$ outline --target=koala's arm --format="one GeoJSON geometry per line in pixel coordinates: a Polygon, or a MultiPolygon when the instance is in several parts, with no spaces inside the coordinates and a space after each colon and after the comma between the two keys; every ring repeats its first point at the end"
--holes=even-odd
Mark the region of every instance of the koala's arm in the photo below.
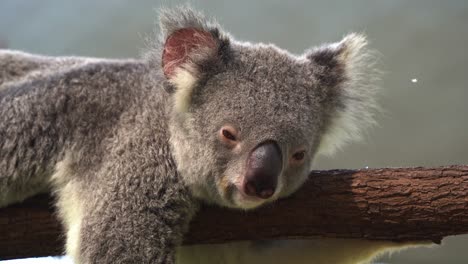
{"type": "MultiPolygon", "coordinates": [[[[67,254],[71,256],[76,263],[155,263],[174,263],[175,248],[180,245],[184,234],[197,207],[188,191],[181,182],[172,161],[166,157],[163,150],[147,147],[152,143],[139,140],[130,144],[136,148],[132,148],[129,144],[109,155],[99,171],[86,170],[82,171],[73,167],[73,157],[67,158],[58,166],[58,172],[67,171],[74,178],[89,177],[93,180],[74,180],[58,187],[58,208],[67,230],[67,254]],[[145,144],[137,146],[133,144],[145,144]]],[[[62,177],[59,173],[56,177],[62,177]]]]}
{"type": "MultiPolygon", "coordinates": [[[[97,170],[75,162],[76,157],[72,152],[58,164],[54,180],[58,195],[58,206],[60,214],[67,228],[67,253],[73,257],[76,263],[174,263],[175,247],[180,245],[189,223],[197,208],[197,204],[179,175],[168,144],[168,135],[164,125],[165,121],[149,104],[143,104],[135,112],[123,115],[118,130],[107,145],[109,152],[105,154],[97,170]]],[[[154,100],[149,100],[150,104],[157,103],[159,95],[153,92],[154,100]]]]}

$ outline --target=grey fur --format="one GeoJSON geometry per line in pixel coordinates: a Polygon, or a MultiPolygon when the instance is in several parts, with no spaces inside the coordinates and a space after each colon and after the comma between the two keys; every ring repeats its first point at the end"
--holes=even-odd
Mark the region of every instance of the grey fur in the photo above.
{"type": "Polygon", "coordinates": [[[38,192],[52,188],[57,195],[59,213],[71,238],[74,228],[78,227],[78,242],[76,252],[69,252],[78,263],[173,263],[175,246],[180,244],[189,222],[198,207],[198,199],[228,207],[250,208],[233,198],[236,190],[233,184],[245,174],[245,163],[249,152],[260,143],[270,139],[279,143],[286,165],[296,147],[306,148],[307,161],[299,166],[284,166],[277,191],[273,197],[254,206],[291,194],[304,182],[325,132],[338,128],[344,128],[345,141],[358,130],[348,131],[335,120],[336,113],[352,113],[354,123],[359,116],[366,120],[358,124],[371,124],[375,89],[363,78],[373,72],[360,59],[368,56],[363,36],[351,35],[338,44],[332,44],[297,57],[271,44],[249,44],[234,40],[214,22],[185,7],[161,12],[161,36],[141,60],[111,60],[70,57],[56,58],[32,55],[14,51],[0,50],[0,206],[20,201],[38,192]],[[174,106],[179,86],[163,75],[161,56],[165,40],[180,28],[194,28],[211,33],[216,42],[215,52],[198,52],[190,55],[189,65],[196,82],[192,85],[187,111],[179,111],[174,106]],[[242,146],[236,153],[220,144],[217,136],[220,128],[228,122],[240,130],[242,146]],[[81,209],[70,213],[69,200],[81,209]]]}

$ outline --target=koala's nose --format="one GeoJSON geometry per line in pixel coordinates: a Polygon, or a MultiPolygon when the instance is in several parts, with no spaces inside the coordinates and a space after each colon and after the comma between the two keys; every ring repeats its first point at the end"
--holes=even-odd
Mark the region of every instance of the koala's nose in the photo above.
{"type": "Polygon", "coordinates": [[[247,167],[246,174],[243,181],[243,190],[245,194],[261,198],[266,199],[272,196],[276,190],[277,184],[282,168],[282,154],[280,149],[276,142],[272,141],[268,141],[257,146],[250,154],[247,161],[247,167]]]}

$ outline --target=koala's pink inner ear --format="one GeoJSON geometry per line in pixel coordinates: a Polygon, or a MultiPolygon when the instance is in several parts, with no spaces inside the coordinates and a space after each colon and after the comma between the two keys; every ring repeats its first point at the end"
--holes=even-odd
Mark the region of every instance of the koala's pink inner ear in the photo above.
{"type": "Polygon", "coordinates": [[[169,78],[173,76],[176,69],[191,61],[191,55],[194,55],[198,51],[202,49],[215,49],[217,45],[215,40],[211,33],[209,32],[194,28],[184,28],[176,31],[169,36],[166,40],[162,56],[163,69],[165,76],[169,78]]]}

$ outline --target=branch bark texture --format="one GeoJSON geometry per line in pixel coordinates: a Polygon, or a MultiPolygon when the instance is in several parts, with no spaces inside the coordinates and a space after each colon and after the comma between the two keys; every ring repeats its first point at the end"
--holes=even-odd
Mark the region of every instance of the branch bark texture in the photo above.
{"type": "MultiPolygon", "coordinates": [[[[190,230],[185,239],[185,244],[218,243],[240,240],[301,238],[323,237],[354,238],[380,240],[407,241],[429,240],[438,243],[446,236],[468,233],[468,166],[451,166],[432,168],[398,168],[350,170],[312,171],[309,180],[294,196],[276,202],[254,211],[241,211],[205,206],[192,222],[190,230]]],[[[23,203],[0,210],[0,259],[35,256],[58,255],[63,253],[63,237],[61,227],[55,217],[51,198],[45,194],[31,198],[23,203]]]]}

